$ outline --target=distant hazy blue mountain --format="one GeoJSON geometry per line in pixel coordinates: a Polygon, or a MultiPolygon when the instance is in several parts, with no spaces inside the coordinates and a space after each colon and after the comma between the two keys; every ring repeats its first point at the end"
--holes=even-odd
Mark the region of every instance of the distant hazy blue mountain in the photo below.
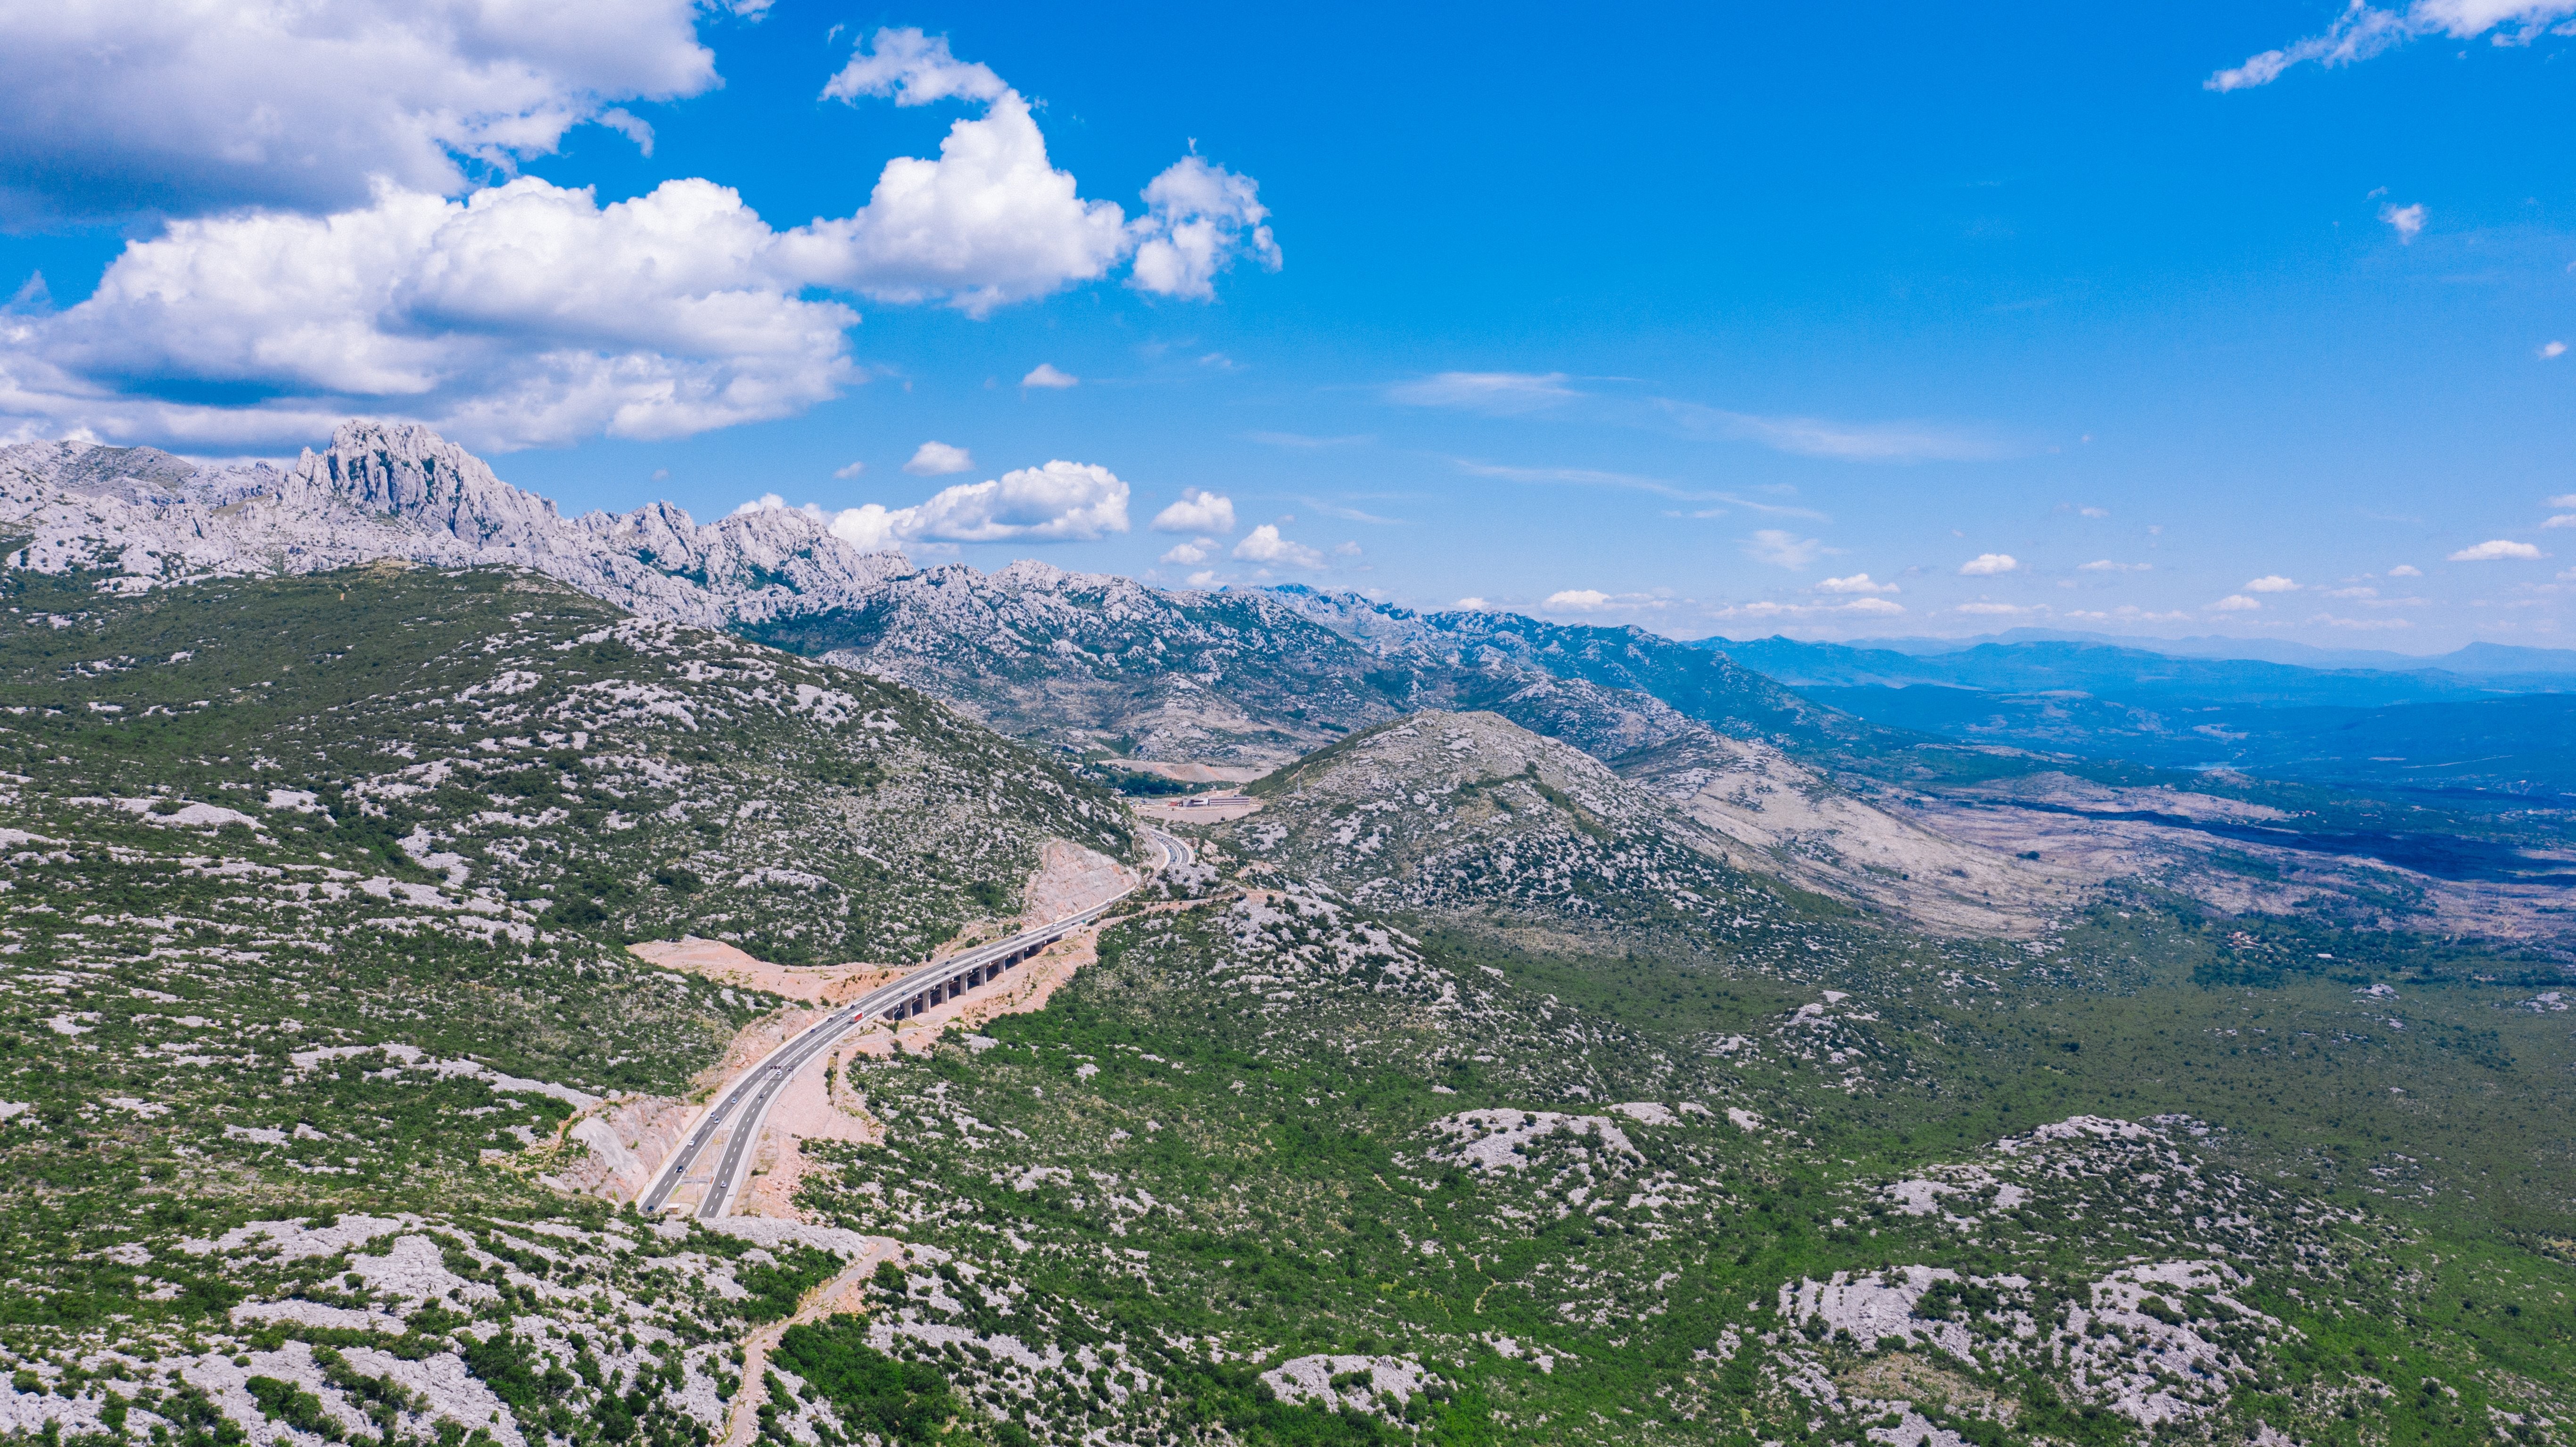
{"type": "Polygon", "coordinates": [[[1937,655],[1911,655],[1889,650],[1771,638],[1745,643],[1712,641],[1713,650],[1794,688],[1938,686],[2000,693],[2078,693],[2102,699],[2147,704],[2380,707],[2410,703],[2491,697],[2500,692],[2546,692],[2576,684],[2576,675],[2527,674],[2478,679],[2443,670],[2395,671],[2314,668],[2259,660],[2184,658],[2114,644],[2067,641],[1988,643],[1937,655]]]}
{"type": "Polygon", "coordinates": [[[2244,658],[2177,657],[2122,643],[2054,639],[1986,642],[1935,654],[1772,638],[1741,643],[1709,639],[1704,645],[1819,702],[1872,723],[1945,738],[2171,767],[2219,767],[2371,787],[2499,789],[2519,793],[2576,794],[2576,671],[2562,671],[2576,653],[2478,643],[2442,658],[2460,668],[2322,668],[2244,658]]]}
{"type": "Polygon", "coordinates": [[[1807,645],[1779,637],[1742,644],[1712,637],[1699,643],[1742,659],[1741,649],[1777,644],[1799,647],[1840,648],[1918,658],[1948,656],[1983,647],[2046,643],[2094,644],[2166,657],[2267,662],[2320,670],[2398,672],[2438,671],[2482,679],[2510,675],[2576,675],[2576,649],[2556,649],[2480,642],[2440,655],[2412,655],[2383,650],[2329,649],[2298,642],[2205,635],[2176,639],[2139,638],[2071,631],[2025,628],[1967,638],[1896,638],[1855,640],[1846,645],[1807,645]]]}

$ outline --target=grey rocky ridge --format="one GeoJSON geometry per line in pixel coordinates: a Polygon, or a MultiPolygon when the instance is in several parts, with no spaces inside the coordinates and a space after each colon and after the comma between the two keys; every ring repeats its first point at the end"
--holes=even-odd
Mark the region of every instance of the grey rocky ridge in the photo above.
{"type": "Polygon", "coordinates": [[[528,567],[638,614],[742,635],[918,687],[1017,737],[1116,760],[1274,765],[1344,735],[1426,708],[1490,710],[1606,759],[1652,769],[1716,827],[1816,886],[1937,924],[2033,927],[2015,892],[2050,894],[2050,882],[1984,851],[1964,851],[1876,806],[1839,768],[1886,737],[1717,656],[1631,628],[1571,627],[1482,610],[1427,614],[1304,589],[1176,591],[1024,561],[990,574],[959,565],[915,569],[900,553],[861,553],[807,512],[773,507],[700,525],[670,504],[564,520],[549,501],[501,482],[481,460],[418,426],[351,423],[290,467],[202,470],[155,450],[31,444],[0,452],[0,524],[25,532],[10,562],[40,572],[101,571],[125,589],[211,577],[293,575],[389,557],[430,565],[528,567]],[[1800,809],[1745,807],[1756,793],[1800,809]]]}
{"type": "Polygon", "coordinates": [[[2567,1440],[2576,1402],[2576,1165],[2563,1151],[2571,987],[2542,883],[2483,914],[2348,862],[2337,883],[2248,856],[2223,888],[2136,842],[2022,849],[2007,822],[2116,814],[2259,822],[2330,804],[2255,781],[2177,779],[1874,729],[1711,653],[1640,633],[1298,590],[1172,591],[1025,562],[990,574],[853,550],[806,514],[776,509],[699,524],[669,506],[570,519],[422,429],[355,423],[290,467],[209,470],[148,450],[45,443],[0,453],[0,1061],[0,1436],[141,1446],[855,1447],[862,1443],[2340,1443],[2567,1440]],[[764,1122],[740,1208],[710,1219],[640,1213],[634,1195],[702,1106],[817,1013],[938,952],[1064,914],[1152,863],[1133,804],[1196,851],[1023,974],[832,1050],[764,1122]],[[1182,763],[1262,775],[1217,824],[1106,784],[1182,763]]]}
{"type": "Polygon", "coordinates": [[[1161,591],[1117,576],[1074,574],[1029,561],[987,575],[967,566],[913,568],[899,552],[863,553],[799,509],[755,509],[702,525],[667,503],[564,520],[551,502],[501,482],[483,462],[418,425],[351,423],[291,466],[202,470],[155,450],[33,443],[0,451],[0,520],[25,536],[10,562],[37,571],[106,570],[136,588],[200,577],[312,573],[388,556],[435,566],[513,565],[542,572],[640,615],[724,629],[906,681],[971,709],[1008,734],[1124,744],[1136,757],[1284,761],[1341,733],[1423,707],[1493,705],[1544,679],[1580,683],[1654,700],[1735,732],[1821,740],[1867,733],[1722,658],[1632,629],[1564,628],[1521,617],[1470,612],[1425,615],[1302,590],[1161,591]]]}

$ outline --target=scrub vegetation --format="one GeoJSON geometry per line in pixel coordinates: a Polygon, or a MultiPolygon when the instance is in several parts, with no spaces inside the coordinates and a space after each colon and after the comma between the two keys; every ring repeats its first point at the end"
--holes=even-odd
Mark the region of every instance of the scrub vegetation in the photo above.
{"type": "Polygon", "coordinates": [[[290,579],[218,579],[123,597],[87,578],[10,575],[0,647],[0,1367],[0,1433],[49,1442],[399,1447],[927,1443],[2011,1443],[2564,1441],[2576,1400],[2576,1167],[2566,1130],[2574,993],[2552,953],[2311,911],[2235,916],[2149,882],[2118,882],[2035,937],[1938,936],[1780,881],[1759,858],[1575,751],[1486,721],[1387,725],[1266,780],[1259,814],[1199,834],[1200,863],[1141,893],[1043,1008],[838,1068],[831,1095],[883,1130],[803,1143],[796,1220],[660,1221],[572,1189],[576,1121],[638,1096],[691,1098],[738,1034],[786,1002],[645,964],[623,945],[695,933],[780,963],[912,962],[1013,899],[1051,838],[1135,859],[1125,810],[1105,788],[902,687],[725,636],[640,620],[528,574],[373,567],[290,579]]]}

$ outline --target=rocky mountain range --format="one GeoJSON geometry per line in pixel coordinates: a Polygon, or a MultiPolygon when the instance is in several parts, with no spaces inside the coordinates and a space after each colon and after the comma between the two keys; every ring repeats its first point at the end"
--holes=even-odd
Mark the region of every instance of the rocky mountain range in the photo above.
{"type": "MultiPolygon", "coordinates": [[[[1989,781],[2061,765],[1966,734],[1954,740],[1882,727],[1803,696],[1727,656],[1635,629],[1570,625],[1488,610],[1421,611],[1302,587],[1176,591],[1026,560],[992,572],[857,550],[805,511],[766,507],[701,524],[670,504],[565,519],[550,501],[501,481],[480,459],[419,426],[351,422],[289,467],[203,468],[163,452],[57,441],[0,449],[0,547],[8,566],[44,575],[96,574],[99,587],[129,594],[214,579],[297,576],[388,558],[437,567],[523,567],[643,618],[718,630],[920,689],[1007,735],[1119,770],[1254,773],[1421,711],[1486,713],[1579,749],[1675,804],[1787,882],[1944,931],[2032,935],[2099,895],[2109,880],[2140,875],[2216,904],[2430,919],[2506,939],[2561,933],[2531,872],[2545,873],[2559,842],[2550,828],[2522,823],[2509,868],[2457,867],[2371,843],[2387,835],[2349,827],[2319,836],[2214,837],[2198,820],[2216,808],[2288,818],[2314,806],[2221,774],[2191,786],[2245,797],[2177,810],[2095,809],[2081,788],[2017,789],[2003,809],[1989,781]]],[[[2140,782],[2113,766],[2087,775],[2113,791],[2140,782]]],[[[2055,717],[2076,705],[2055,696],[2039,701],[2055,717]]]]}
{"type": "Polygon", "coordinates": [[[483,461],[417,425],[350,422],[319,452],[307,449],[291,467],[202,468],[151,448],[119,449],[71,441],[0,448],[0,525],[16,536],[8,565],[49,573],[86,569],[109,574],[114,585],[134,590],[200,579],[321,572],[388,557],[439,567],[516,566],[546,574],[640,616],[716,628],[818,599],[847,600],[904,567],[898,556],[862,554],[835,539],[807,514],[773,508],[702,525],[668,504],[565,520],[551,501],[501,482],[483,461]]]}
{"type": "Polygon", "coordinates": [[[1932,919],[2028,928],[2038,916],[2025,905],[1992,906],[1997,863],[1959,870],[1959,850],[1853,796],[1832,778],[1831,763],[1885,733],[1810,702],[1721,656],[1635,629],[1570,626],[1490,610],[1418,611],[1311,589],[1173,590],[1026,561],[989,573],[958,564],[915,569],[899,552],[861,553],[804,512],[772,507],[701,524],[670,504],[564,519],[550,501],[500,481],[482,461],[420,426],[352,422],[287,468],[200,469],[166,453],[64,442],[0,450],[0,529],[11,535],[8,565],[46,574],[99,572],[106,587],[129,592],[220,578],[312,574],[388,557],[435,567],[511,566],[539,572],[644,618],[719,629],[921,689],[1011,735],[1076,754],[1139,762],[1277,766],[1336,739],[1425,710],[1490,712],[1611,762],[1644,764],[1719,831],[1765,854],[1803,884],[1932,919]],[[1864,858],[1834,844],[1844,834],[1876,839],[1864,858]],[[1975,878],[1973,901],[1954,882],[1975,878]]]}
{"type": "Polygon", "coordinates": [[[13,536],[8,564],[41,572],[103,571],[117,587],[146,588],[201,578],[315,573],[387,556],[433,566],[519,566],[546,574],[640,616],[722,629],[910,683],[967,708],[1008,734],[1156,760],[1282,762],[1334,737],[1425,707],[1497,707],[1534,683],[1553,679],[1644,696],[1721,729],[1816,744],[1872,732],[1724,659],[1638,630],[1567,626],[1502,613],[1421,613],[1308,589],[1163,591],[1126,579],[1022,562],[989,574],[961,565],[915,568],[898,552],[862,553],[804,511],[770,507],[700,524],[671,504],[564,519],[550,501],[500,481],[483,461],[417,425],[350,422],[290,467],[202,469],[163,452],[58,442],[0,449],[0,527],[13,536]]]}
{"type": "MultiPolygon", "coordinates": [[[[1643,636],[1307,593],[1174,594],[1027,565],[990,574],[852,553],[796,515],[561,517],[422,433],[356,428],[288,469],[206,473],[160,455],[58,445],[10,452],[0,609],[0,1406],[0,1439],[78,1447],[1288,1447],[1829,1442],[1837,1447],[2564,1442],[2576,1413],[2576,1166],[2563,1141],[2570,990],[2547,955],[2480,942],[2465,900],[2409,903],[2392,868],[2330,884],[2285,861],[2336,804],[2233,782],[2103,784],[2017,757],[1876,735],[1719,660],[1682,660],[1643,636]],[[700,1109],[830,1003],[950,943],[1061,915],[1065,881],[1145,862],[1128,808],[1079,756],[1275,762],[1218,825],[1178,823],[1197,856],[1001,981],[841,1041],[758,1122],[741,1209],[706,1220],[641,1213],[635,1197],[700,1109]],[[2208,857],[2136,863],[2147,818],[2251,856],[2274,891],[2343,889],[2370,918],[2216,905],[2191,890],[2208,857]],[[2029,852],[2004,834],[2037,818],[2062,832],[2029,852]]],[[[2517,881],[2524,920],[2565,908],[2563,884],[2517,881]]]]}

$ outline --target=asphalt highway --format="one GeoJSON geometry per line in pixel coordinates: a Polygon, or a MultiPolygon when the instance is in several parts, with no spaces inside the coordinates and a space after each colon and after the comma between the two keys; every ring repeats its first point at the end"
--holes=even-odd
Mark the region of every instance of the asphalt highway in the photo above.
{"type": "MultiPolygon", "coordinates": [[[[768,1108],[790,1080],[852,1030],[872,1018],[901,1019],[995,977],[1073,930],[1093,922],[1134,891],[1134,886],[1090,908],[920,968],[839,1008],[785,1043],[730,1084],[704,1114],[659,1173],[639,1204],[646,1213],[662,1210],[727,1121],[740,1122],[727,1139],[696,1215],[705,1220],[724,1214],[738,1190],[768,1108]]],[[[1175,836],[1146,826],[1142,831],[1164,855],[1158,872],[1194,862],[1191,846],[1175,836]]]]}

